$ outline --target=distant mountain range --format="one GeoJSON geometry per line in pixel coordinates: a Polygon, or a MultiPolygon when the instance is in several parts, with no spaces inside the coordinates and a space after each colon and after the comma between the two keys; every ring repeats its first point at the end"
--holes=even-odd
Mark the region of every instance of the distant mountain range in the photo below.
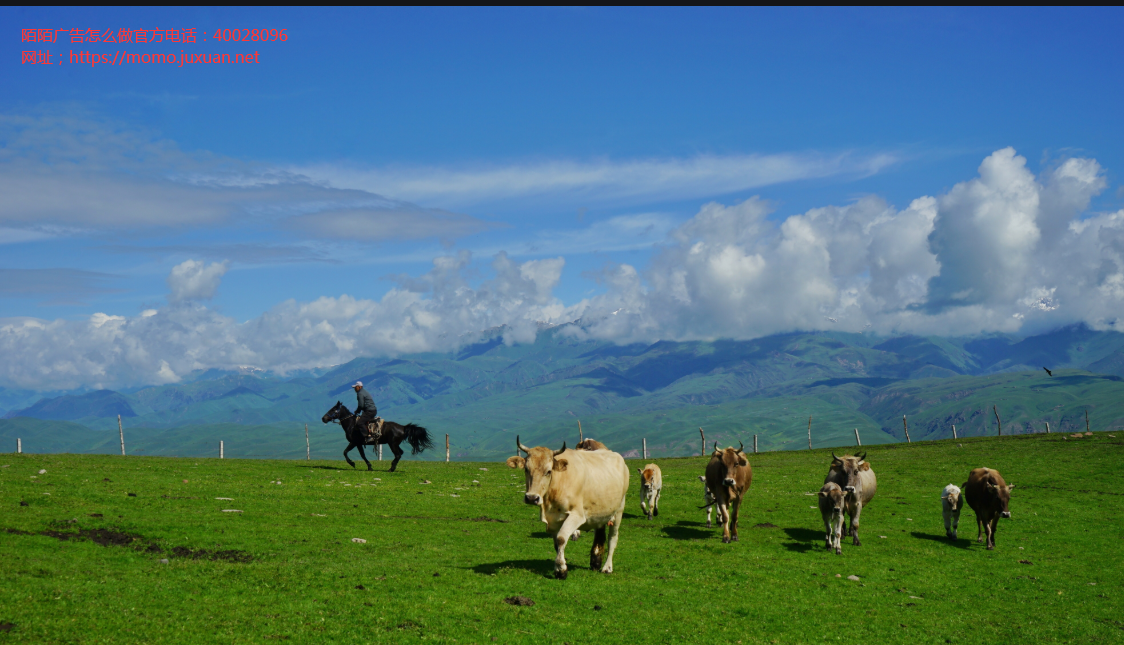
{"type": "Polygon", "coordinates": [[[605,342],[577,340],[573,324],[543,329],[534,343],[505,346],[500,330],[452,354],[420,354],[388,359],[361,358],[325,371],[284,378],[251,369],[199,373],[182,383],[131,390],[52,393],[31,403],[33,392],[0,389],[0,439],[22,436],[29,451],[114,452],[119,414],[135,451],[145,454],[206,455],[217,451],[218,438],[226,440],[228,456],[304,456],[303,425],[308,423],[319,455],[337,454],[344,446],[339,428],[321,426],[320,417],[338,400],[354,408],[353,381],[363,380],[385,418],[421,423],[438,437],[448,432],[456,458],[484,459],[512,454],[517,433],[527,443],[554,445],[576,440],[579,419],[585,432],[625,452],[638,449],[642,437],[656,457],[698,453],[700,425],[709,441],[749,442],[756,433],[762,450],[806,447],[809,415],[815,445],[853,445],[857,428],[865,445],[904,440],[903,414],[908,417],[911,440],[949,437],[955,424],[961,436],[997,432],[994,405],[1007,432],[1082,429],[1086,409],[1098,429],[1124,425],[1124,334],[1075,326],[1024,339],[999,335],[957,338],[831,333],[789,333],[749,341],[675,342],[620,346],[605,342]]]}

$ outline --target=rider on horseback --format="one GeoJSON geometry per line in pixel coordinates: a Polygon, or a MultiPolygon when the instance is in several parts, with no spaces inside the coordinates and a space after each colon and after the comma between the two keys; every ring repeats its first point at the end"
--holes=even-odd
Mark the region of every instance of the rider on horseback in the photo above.
{"type": "Polygon", "coordinates": [[[369,392],[363,388],[363,383],[357,380],[353,387],[357,395],[357,408],[355,414],[359,417],[358,421],[361,425],[358,427],[366,428],[368,424],[375,422],[377,409],[373,399],[369,392]]]}

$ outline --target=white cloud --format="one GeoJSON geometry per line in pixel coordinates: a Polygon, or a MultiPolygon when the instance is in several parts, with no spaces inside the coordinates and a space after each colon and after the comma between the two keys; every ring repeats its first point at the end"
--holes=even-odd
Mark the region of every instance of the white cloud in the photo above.
{"type": "Polygon", "coordinates": [[[701,155],[688,158],[577,161],[551,160],[486,167],[417,167],[361,168],[327,164],[297,167],[294,172],[339,188],[356,188],[406,199],[458,207],[518,198],[549,197],[571,201],[604,202],[628,200],[638,202],[694,198],[731,193],[789,181],[838,175],[866,175],[875,173],[898,161],[892,154],[863,155],[847,154],[701,155]]]}
{"type": "Polygon", "coordinates": [[[219,285],[221,279],[228,269],[228,262],[214,263],[207,265],[203,262],[189,259],[173,267],[167,279],[167,283],[170,291],[168,298],[170,302],[177,303],[189,300],[207,300],[213,297],[219,285]]]}
{"type": "MultiPolygon", "coordinates": [[[[986,331],[1034,331],[1082,320],[1099,329],[1124,330],[1124,212],[1087,214],[1090,199],[1106,187],[1102,170],[1094,159],[1068,160],[1035,176],[1013,150],[1003,149],[983,160],[978,177],[959,184],[940,197],[921,196],[900,211],[874,196],[846,206],[817,208],[779,220],[770,217],[771,205],[755,197],[733,205],[706,203],[693,218],[670,231],[643,270],[626,264],[611,265],[594,276],[606,293],[568,306],[553,296],[566,264],[563,256],[518,263],[500,251],[491,259],[491,277],[476,285],[472,255],[466,251],[434,259],[432,269],[421,276],[396,276],[397,285],[377,302],[344,295],[305,302],[285,301],[250,322],[238,323],[198,303],[214,294],[226,265],[192,260],[177,266],[168,278],[170,306],[131,317],[98,314],[84,321],[20,319],[0,320],[0,383],[41,389],[169,382],[197,369],[251,366],[282,371],[338,364],[354,357],[452,349],[484,330],[502,329],[507,343],[532,341],[540,322],[582,321],[579,334],[621,342],[723,337],[749,338],[786,331],[820,329],[962,335],[986,331]]],[[[615,231],[644,226],[643,219],[614,222],[615,231]]]]}

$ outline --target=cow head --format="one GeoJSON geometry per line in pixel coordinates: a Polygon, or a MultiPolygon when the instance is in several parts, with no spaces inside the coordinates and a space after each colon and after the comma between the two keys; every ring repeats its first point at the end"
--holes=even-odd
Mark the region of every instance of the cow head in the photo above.
{"type": "Polygon", "coordinates": [[[724,486],[732,488],[736,486],[735,475],[736,468],[748,466],[748,462],[744,452],[744,445],[739,441],[739,449],[736,450],[731,447],[724,450],[718,450],[716,441],[712,456],[712,460],[716,458],[720,461],[720,467],[721,481],[724,486]]]}
{"type": "Polygon", "coordinates": [[[1008,519],[1011,517],[1009,509],[1010,490],[1014,488],[1014,484],[1008,485],[1000,485],[994,484],[989,481],[986,486],[987,494],[992,502],[992,507],[999,506],[1001,509],[1001,517],[1008,519]]]}
{"type": "Polygon", "coordinates": [[[541,506],[551,483],[552,474],[556,471],[566,471],[568,464],[567,460],[556,458],[566,450],[565,442],[560,450],[554,451],[548,448],[542,447],[528,448],[522,445],[517,435],[517,445],[519,449],[527,454],[524,465],[526,488],[524,501],[528,504],[541,506]]]}
{"type": "Polygon", "coordinates": [[[841,458],[832,453],[833,460],[830,469],[839,474],[838,478],[844,491],[848,493],[854,493],[859,483],[859,472],[870,469],[869,464],[865,461],[866,453],[860,456],[856,456],[846,455],[841,458]]]}

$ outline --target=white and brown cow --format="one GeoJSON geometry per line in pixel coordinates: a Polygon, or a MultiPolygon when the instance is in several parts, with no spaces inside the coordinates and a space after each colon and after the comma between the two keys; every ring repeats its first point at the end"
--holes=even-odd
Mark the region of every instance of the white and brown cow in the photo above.
{"type": "Polygon", "coordinates": [[[586,438],[576,444],[575,449],[580,450],[592,451],[597,450],[608,450],[607,446],[601,442],[590,438],[586,438]]]}
{"type": "Polygon", "coordinates": [[[729,543],[738,540],[738,516],[743,497],[752,482],[752,471],[745,454],[743,445],[736,450],[731,447],[718,451],[716,441],[714,451],[706,468],[706,485],[715,497],[718,510],[718,519],[723,523],[723,543],[729,543]]]}
{"type": "Polygon", "coordinates": [[[946,536],[950,539],[957,539],[958,523],[964,502],[964,498],[960,488],[952,484],[950,484],[943,489],[941,497],[944,523],[946,531],[946,536]]]}
{"type": "MultiPolygon", "coordinates": [[[[707,520],[706,527],[711,529],[712,525],[711,517],[712,510],[716,505],[716,499],[706,484],[706,475],[701,475],[697,477],[704,484],[704,498],[705,504],[700,509],[705,508],[707,515],[707,520]]],[[[718,520],[720,523],[724,521],[720,512],[719,511],[718,520]]]]}
{"type": "Polygon", "coordinates": [[[833,482],[828,482],[823,485],[818,495],[818,505],[826,529],[825,546],[829,551],[834,550],[836,554],[841,554],[841,543],[842,531],[845,519],[847,493],[837,484],[833,482]]]}
{"type": "Polygon", "coordinates": [[[567,450],[565,444],[557,451],[544,447],[528,448],[522,445],[517,435],[517,445],[525,454],[525,503],[538,506],[541,518],[553,538],[556,554],[554,572],[556,578],[565,579],[568,573],[565,555],[565,545],[576,530],[595,530],[595,536],[590,555],[590,568],[612,574],[613,559],[629,486],[629,473],[623,458],[617,453],[607,450],[567,450]]]}
{"type": "Polygon", "coordinates": [[[976,468],[971,471],[968,480],[962,488],[968,505],[975,511],[979,532],[976,542],[981,542],[986,533],[988,551],[995,548],[995,536],[999,518],[1010,518],[1009,506],[1010,492],[1015,485],[1008,485],[997,470],[986,468],[976,468]]]}
{"type": "Polygon", "coordinates": [[[859,531],[862,510],[873,498],[876,492],[877,484],[875,475],[866,459],[865,453],[861,456],[846,455],[838,458],[832,451],[833,460],[823,483],[834,482],[847,494],[847,512],[851,519],[850,535],[853,537],[853,546],[860,546],[859,531]]]}
{"type": "Polygon", "coordinates": [[[662,474],[659,466],[649,463],[642,469],[637,468],[640,476],[641,508],[649,521],[659,514],[658,505],[662,489],[662,474]]]}

